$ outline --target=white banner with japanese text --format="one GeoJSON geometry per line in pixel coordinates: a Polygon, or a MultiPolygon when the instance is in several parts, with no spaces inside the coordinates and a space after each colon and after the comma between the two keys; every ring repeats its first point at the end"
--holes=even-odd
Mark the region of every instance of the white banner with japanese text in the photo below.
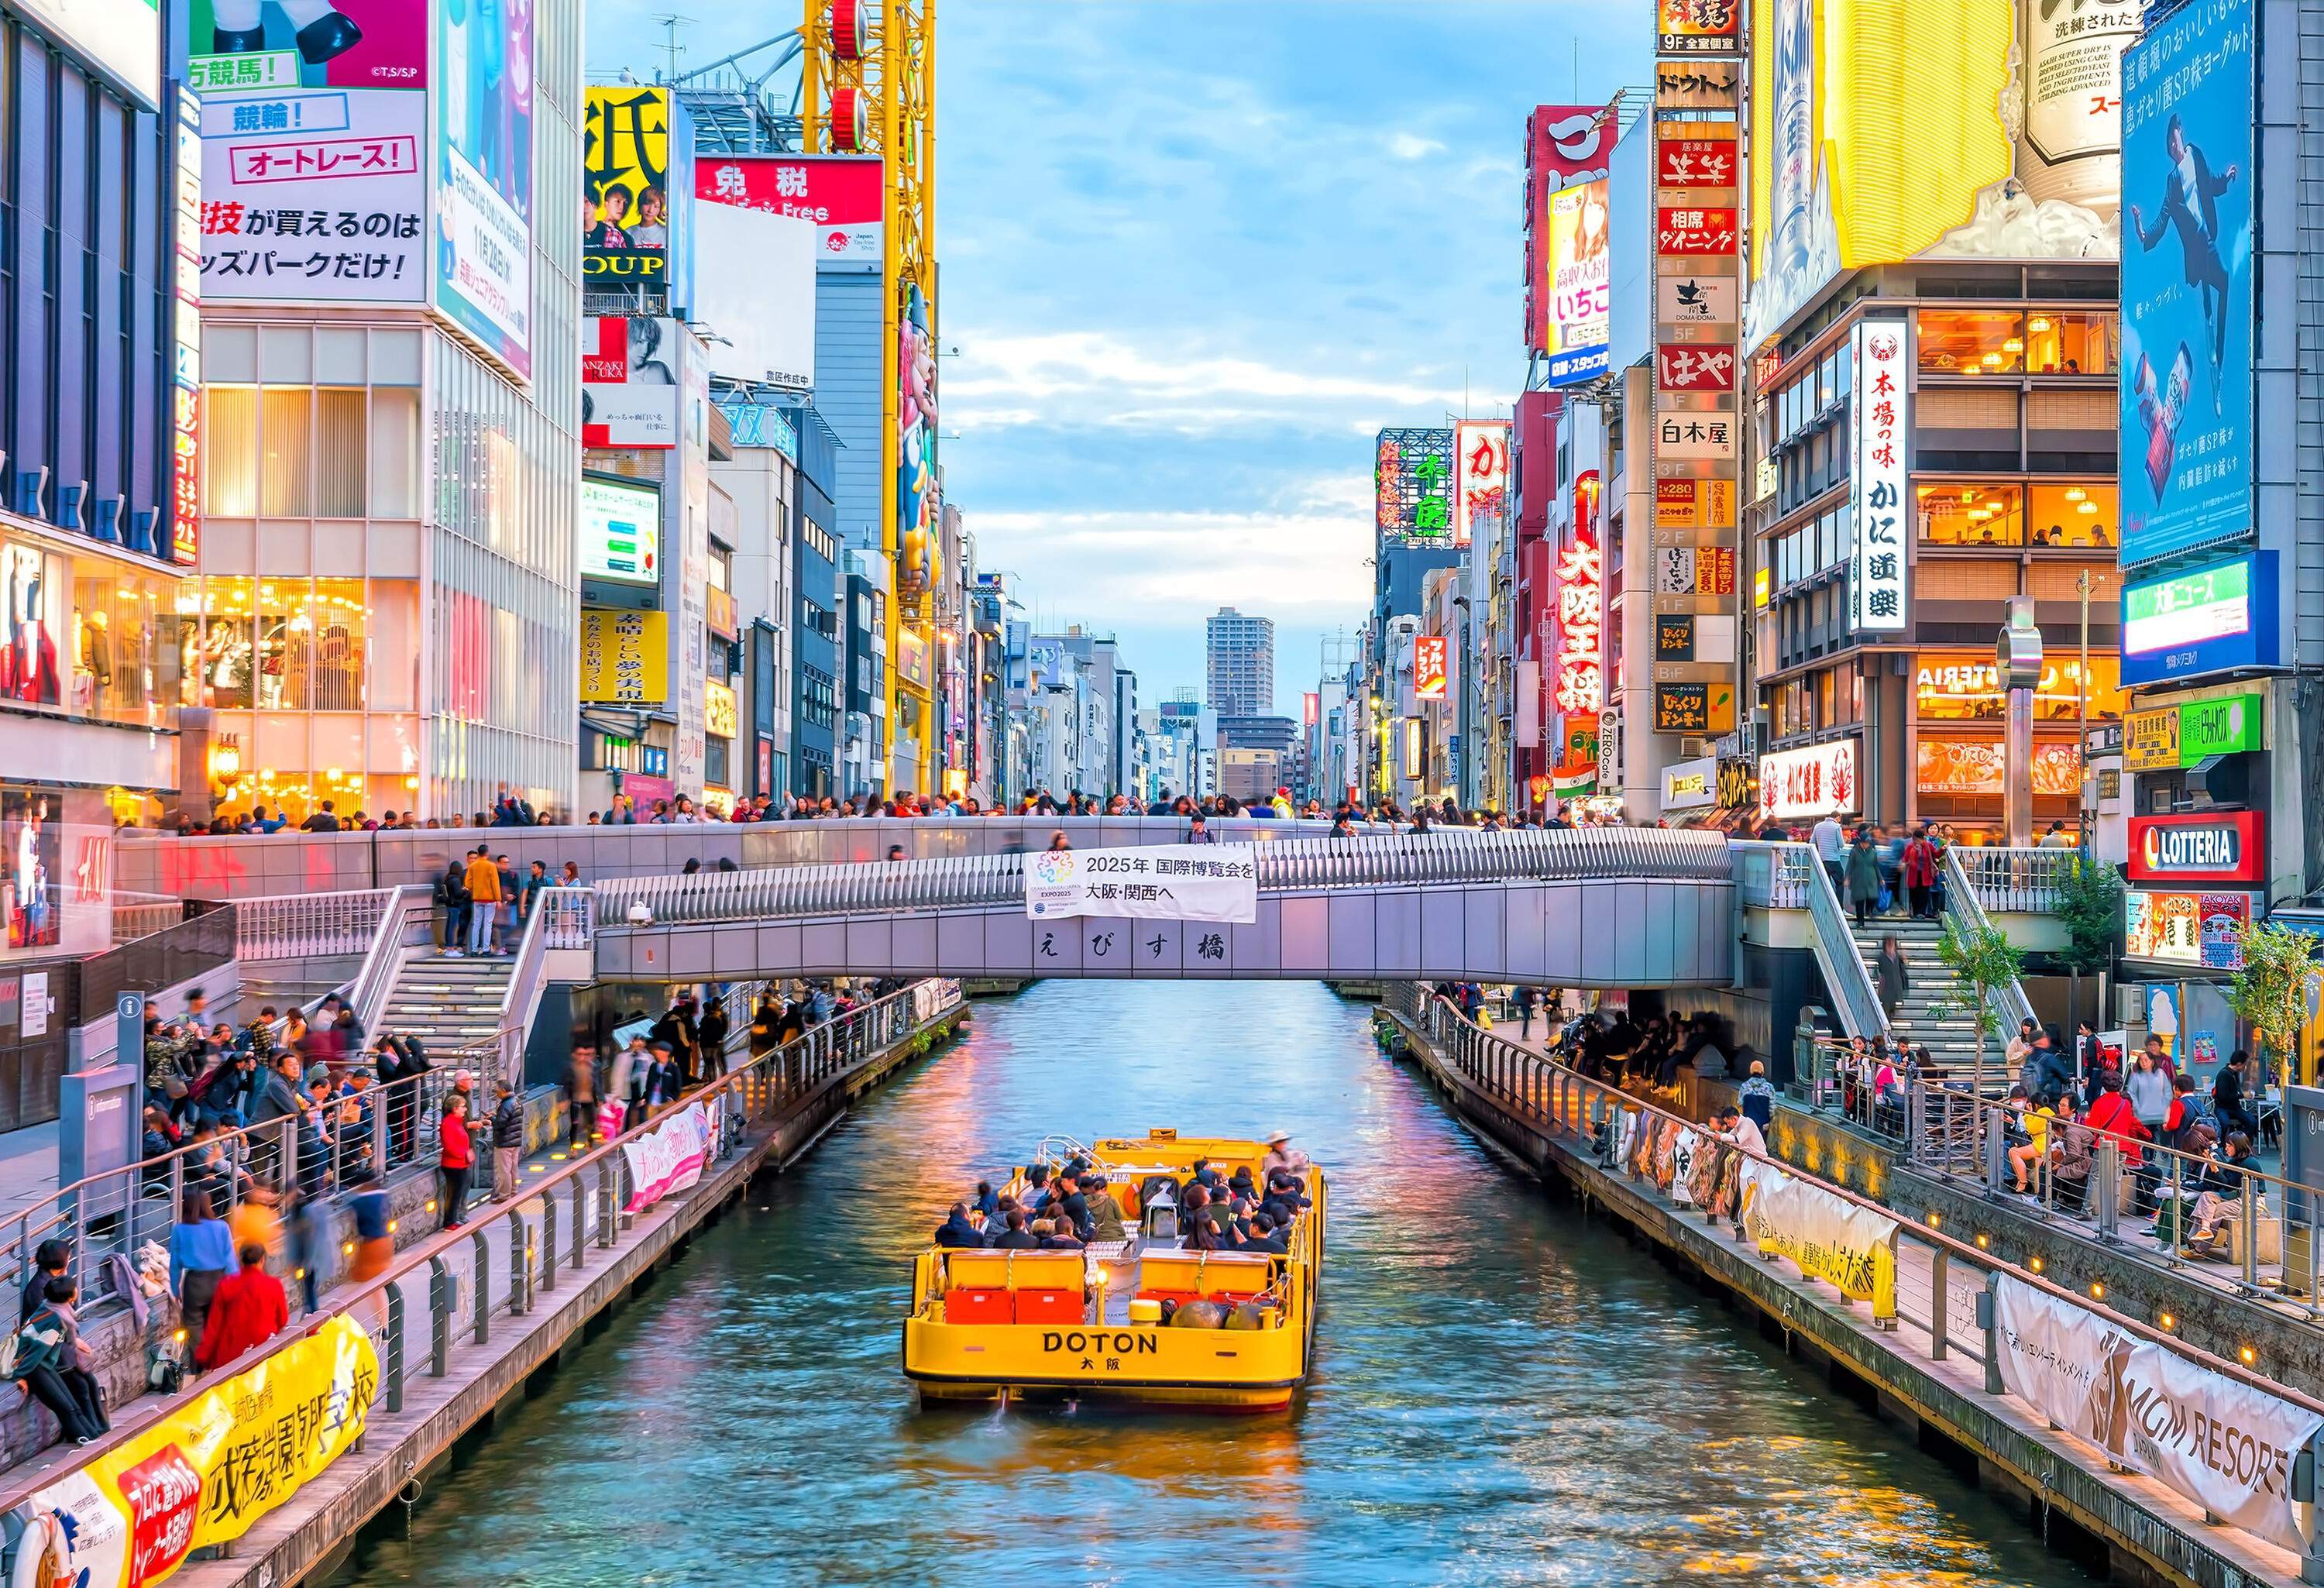
{"type": "Polygon", "coordinates": [[[633,1187],[624,1211],[634,1213],[697,1183],[721,1129],[717,1110],[696,1102],[674,1112],[648,1135],[622,1145],[633,1187]]]}
{"type": "Polygon", "coordinates": [[[1087,916],[1196,920],[1249,924],[1256,920],[1257,881],[1256,849],[1251,845],[1185,845],[1082,851],[1056,850],[1026,856],[1026,909],[1028,919],[1087,916]]]}
{"type": "Polygon", "coordinates": [[[2295,1553],[2305,1551],[2310,1535],[2291,1496],[2291,1469],[2297,1454],[2324,1427],[2324,1417],[2209,1369],[2094,1314],[2004,1274],[1996,1288],[1996,1324],[2001,1339],[2000,1369],[2005,1387],[2070,1433],[2096,1445],[2117,1464],[2155,1478],[2213,1514],[2295,1553]]]}

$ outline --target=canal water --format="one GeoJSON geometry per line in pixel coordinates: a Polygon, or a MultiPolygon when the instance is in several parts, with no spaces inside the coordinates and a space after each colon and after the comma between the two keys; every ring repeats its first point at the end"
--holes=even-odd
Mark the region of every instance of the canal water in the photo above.
{"type": "Polygon", "coordinates": [[[871,1097],[787,1177],[764,1182],[401,1520],[374,1530],[338,1582],[348,1584],[1020,1584],[1232,1583],[1237,1584],[2088,1583],[2014,1518],[1763,1343],[1750,1327],[1618,1235],[1505,1169],[1372,1043],[1367,1011],[1312,983],[1058,983],[977,1008],[965,1039],[871,1097]],[[1286,1128],[1330,1168],[1333,1197],[1314,1380],[1291,1414],[1252,1419],[1089,1409],[919,1410],[897,1366],[910,1260],[953,1197],[1053,1130],[1086,1139],[1154,1126],[1226,1135],[1286,1128]]]}

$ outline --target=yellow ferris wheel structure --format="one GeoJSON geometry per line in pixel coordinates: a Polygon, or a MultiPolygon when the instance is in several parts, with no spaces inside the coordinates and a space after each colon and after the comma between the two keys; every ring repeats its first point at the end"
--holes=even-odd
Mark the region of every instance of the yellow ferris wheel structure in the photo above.
{"type": "Polygon", "coordinates": [[[881,159],[884,197],[882,538],[894,586],[887,653],[890,756],[909,728],[918,763],[896,765],[904,786],[930,792],[933,726],[931,615],[942,539],[932,504],[918,523],[908,523],[899,476],[910,466],[926,474],[933,500],[936,436],[933,378],[936,301],[933,244],[935,208],[935,0],[804,0],[801,111],[803,152],[877,155],[881,159]],[[920,370],[904,365],[903,337],[916,299],[919,307],[917,346],[926,353],[920,370]],[[899,651],[917,654],[918,670],[899,666],[899,651]],[[926,423],[905,424],[923,406],[926,423]]]}

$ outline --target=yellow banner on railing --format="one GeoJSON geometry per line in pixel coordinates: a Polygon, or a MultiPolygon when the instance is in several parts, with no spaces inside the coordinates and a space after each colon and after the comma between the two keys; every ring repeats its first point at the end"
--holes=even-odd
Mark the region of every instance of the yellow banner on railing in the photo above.
{"type": "Polygon", "coordinates": [[[1758,1163],[1746,1176],[1744,1226],[1762,1252],[1788,1257],[1805,1275],[1828,1281],[1849,1298],[1871,1302],[1875,1319],[1893,1318],[1896,1313],[1895,1240],[1899,1223],[1814,1185],[1758,1163]]]}
{"type": "Polygon", "coordinates": [[[44,1552],[58,1568],[24,1580],[81,1583],[89,1588],[141,1588],[170,1576],[194,1549],[234,1540],[327,1468],[359,1437],[378,1390],[378,1362],[369,1334],[348,1317],[331,1317],[315,1333],[204,1392],[118,1449],[32,1494],[28,1503],[33,1514],[21,1547],[44,1552]]]}

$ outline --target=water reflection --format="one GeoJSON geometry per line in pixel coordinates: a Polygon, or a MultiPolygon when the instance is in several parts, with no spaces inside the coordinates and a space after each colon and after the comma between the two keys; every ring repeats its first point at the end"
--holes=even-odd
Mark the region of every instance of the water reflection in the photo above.
{"type": "Polygon", "coordinates": [[[367,1543],[344,1581],[361,1584],[684,1583],[1142,1583],[1223,1574],[1240,1584],[1888,1583],[2052,1585],[2088,1582],[1950,1473],[1818,1387],[1650,1256],[1507,1172],[1372,1045],[1364,1014],[1313,984],[1185,985],[1064,983],[983,1006],[965,1043],[870,1100],[800,1167],[724,1222],[413,1514],[410,1538],[367,1543]],[[896,1360],[911,1256],[959,1189],[1048,1131],[1133,1134],[1157,1123],[1218,1134],[1288,1128],[1333,1170],[1333,1216],[1314,1382],[1291,1414],[1237,1418],[1106,1409],[918,1410],[896,1360]]]}

